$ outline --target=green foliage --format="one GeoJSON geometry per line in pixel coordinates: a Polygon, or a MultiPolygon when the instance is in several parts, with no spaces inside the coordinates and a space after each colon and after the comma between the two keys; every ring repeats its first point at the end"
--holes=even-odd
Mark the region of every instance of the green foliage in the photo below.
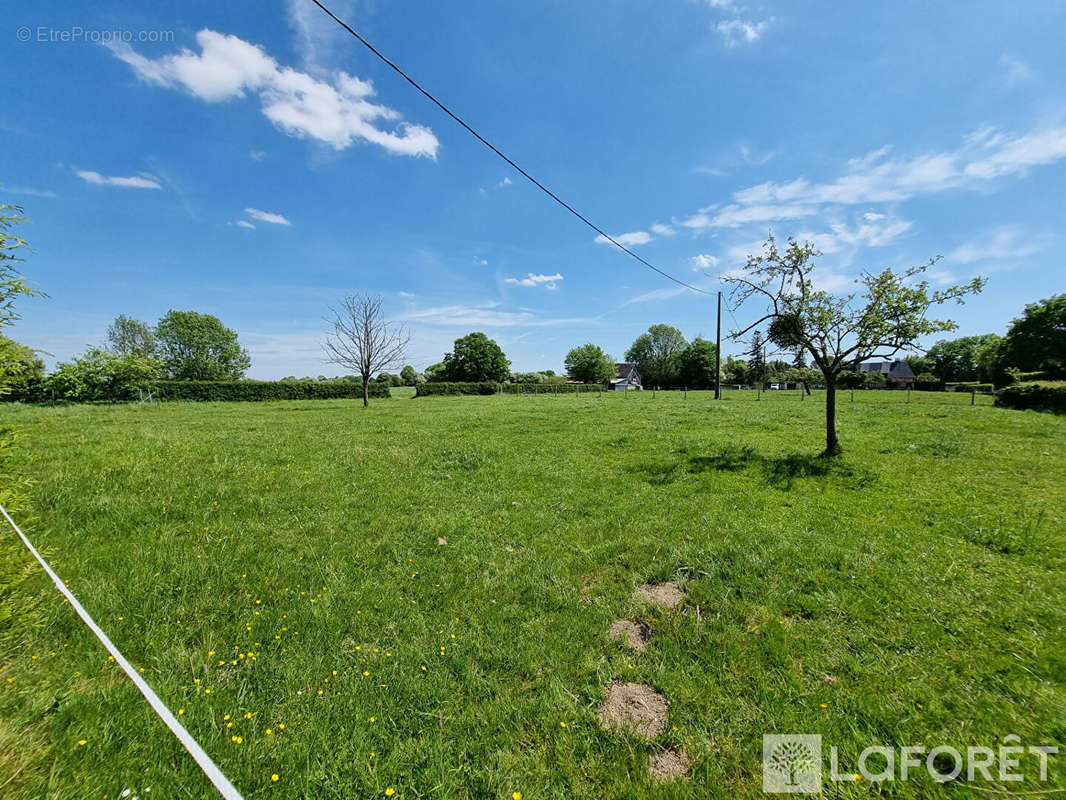
{"type": "Polygon", "coordinates": [[[427,382],[443,381],[447,380],[445,371],[446,365],[443,361],[430,365],[423,373],[427,382]]]}
{"type": "Polygon", "coordinates": [[[725,382],[732,384],[747,385],[750,380],[750,369],[746,360],[742,359],[734,359],[731,355],[723,365],[724,378],[725,382]]]}
{"type": "Polygon", "coordinates": [[[687,343],[681,331],[665,323],[650,326],[647,332],[638,336],[625,354],[626,361],[636,363],[640,372],[643,385],[647,387],[664,386],[677,386],[679,381],[679,360],[681,353],[687,348],[687,343]]]}
{"type": "Polygon", "coordinates": [[[450,382],[436,381],[418,384],[416,388],[416,397],[442,395],[489,395],[496,394],[500,388],[500,384],[491,381],[475,382],[450,382]]]}
{"type": "Polygon", "coordinates": [[[141,355],[113,353],[93,346],[84,355],[75,357],[69,362],[61,362],[45,380],[44,389],[61,399],[77,402],[99,401],[103,400],[111,402],[136,399],[143,393],[153,390],[162,376],[162,363],[157,359],[141,355]]]}
{"type": "Polygon", "coordinates": [[[44,379],[45,366],[37,352],[0,334],[0,398],[10,400],[27,400],[38,390],[44,379]]]}
{"type": "Polygon", "coordinates": [[[747,354],[749,380],[753,383],[760,384],[765,382],[767,377],[767,367],[764,354],[765,343],[759,330],[755,329],[752,334],[751,344],[751,348],[747,354]]]}
{"type": "Polygon", "coordinates": [[[20,318],[14,308],[15,300],[21,296],[31,296],[40,294],[29,286],[25,278],[16,270],[16,265],[23,261],[18,252],[29,249],[29,243],[10,232],[15,226],[26,221],[21,215],[22,207],[3,203],[0,207],[0,329],[16,321],[20,318]]]}
{"type": "Polygon", "coordinates": [[[973,381],[969,382],[951,382],[943,384],[946,391],[963,392],[967,392],[975,391],[983,393],[991,393],[994,389],[993,383],[985,383],[973,381]]]}
{"type": "Polygon", "coordinates": [[[571,349],[564,360],[567,375],[571,379],[593,384],[605,383],[618,375],[615,360],[595,344],[588,343],[578,347],[571,349]]]}
{"type": "Polygon", "coordinates": [[[138,355],[147,357],[156,355],[156,338],[154,329],[147,323],[120,314],[108,328],[107,334],[109,349],[114,353],[129,355],[138,355]]]}
{"type": "Polygon", "coordinates": [[[938,391],[944,389],[944,383],[937,378],[932,372],[923,372],[916,375],[915,384],[915,388],[922,390],[938,391]]]}
{"type": "Polygon", "coordinates": [[[510,363],[497,343],[481,332],[474,332],[455,340],[452,352],[445,356],[443,372],[443,379],[454,382],[481,382],[488,381],[503,382],[510,378],[510,363]]]}
{"type": "Polygon", "coordinates": [[[986,381],[991,380],[995,372],[997,352],[1002,339],[994,333],[939,341],[928,350],[927,358],[932,364],[931,370],[942,382],[986,381]]]}
{"type": "Polygon", "coordinates": [[[411,365],[405,365],[400,372],[400,377],[403,385],[408,386],[414,386],[418,383],[425,380],[411,365]]]}
{"type": "Polygon", "coordinates": [[[862,388],[873,389],[885,388],[887,381],[885,375],[879,371],[872,370],[868,371],[862,371],[863,380],[862,384],[862,388]]]}
{"type": "Polygon", "coordinates": [[[1013,321],[999,348],[999,357],[1004,367],[1027,372],[1042,372],[1053,378],[1066,378],[1066,294],[1060,294],[1026,306],[1023,315],[1013,321]]]}
{"type": "MultiPolygon", "coordinates": [[[[258,381],[252,380],[230,381],[185,381],[165,380],[158,383],[160,397],[165,400],[180,400],[206,402],[303,400],[322,399],[363,399],[363,382],[348,380],[317,381],[311,380],[285,381],[258,381]]],[[[371,381],[368,386],[369,396],[373,398],[387,398],[391,396],[389,382],[371,381]]]]}
{"type": "Polygon", "coordinates": [[[1059,414],[1066,414],[1066,381],[1042,381],[1034,382],[1016,383],[998,390],[995,394],[995,406],[1019,410],[1034,410],[1059,414]]]}
{"type": "Polygon", "coordinates": [[[847,389],[855,389],[864,387],[867,373],[857,370],[848,370],[840,373],[837,378],[837,381],[840,386],[847,389]]]}
{"type": "Polygon", "coordinates": [[[216,316],[196,312],[170,310],[159,322],[156,328],[157,352],[164,365],[165,372],[171,380],[231,381],[240,379],[251,364],[248,354],[239,344],[236,332],[224,326],[216,316]]]}
{"type": "Polygon", "coordinates": [[[697,337],[678,355],[678,383],[689,388],[713,388],[716,383],[716,361],[717,349],[714,342],[697,337]]]}

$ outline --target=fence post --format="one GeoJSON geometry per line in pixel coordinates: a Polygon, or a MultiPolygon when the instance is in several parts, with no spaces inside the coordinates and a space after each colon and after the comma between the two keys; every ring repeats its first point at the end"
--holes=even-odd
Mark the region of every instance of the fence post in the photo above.
{"type": "Polygon", "coordinates": [[[976,389],[971,389],[971,406],[975,405],[976,391],[976,389]]]}
{"type": "Polygon", "coordinates": [[[659,387],[653,387],[653,400],[657,395],[657,388],[659,387]]]}
{"type": "Polygon", "coordinates": [[[851,402],[854,402],[854,387],[852,387],[850,392],[851,394],[851,402]]]}
{"type": "Polygon", "coordinates": [[[908,385],[907,390],[907,401],[905,402],[909,403],[910,402],[911,394],[911,389],[910,385],[908,385]]]}
{"type": "Polygon", "coordinates": [[[762,390],[761,383],[757,383],[757,401],[762,399],[761,398],[761,392],[762,390]]]}
{"type": "Polygon", "coordinates": [[[687,392],[688,388],[687,385],[684,389],[684,399],[688,400],[687,399],[687,392]]]}

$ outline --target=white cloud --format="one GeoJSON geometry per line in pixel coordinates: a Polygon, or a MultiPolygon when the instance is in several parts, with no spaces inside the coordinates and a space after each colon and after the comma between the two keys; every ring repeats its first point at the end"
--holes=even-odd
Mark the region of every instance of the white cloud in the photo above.
{"type": "Polygon", "coordinates": [[[245,213],[249,216],[259,221],[278,225],[291,226],[291,222],[287,218],[280,214],[269,212],[254,208],[245,208],[245,213]]]}
{"type": "Polygon", "coordinates": [[[15,194],[45,198],[53,198],[57,197],[56,193],[50,190],[44,190],[26,186],[12,186],[0,185],[0,191],[15,194]]]}
{"type": "Polygon", "coordinates": [[[690,261],[693,266],[693,270],[704,270],[716,267],[719,262],[718,258],[709,254],[701,253],[691,257],[690,261]]]}
{"type": "MultiPolygon", "coordinates": [[[[651,235],[645,231],[635,231],[614,236],[615,241],[624,246],[642,245],[649,243],[652,239],[651,235]]],[[[606,236],[598,235],[594,241],[601,244],[610,244],[611,242],[606,236]]]]}
{"type": "Polygon", "coordinates": [[[204,29],[196,34],[200,54],[184,49],[177,53],[150,60],[136,52],[126,42],[111,42],[106,45],[114,55],[132,67],[142,80],[155,85],[184,90],[206,102],[219,102],[254,94],[260,101],[263,114],[278,128],[292,136],[317,139],[340,151],[358,140],[376,144],[395,154],[435,158],[440,143],[429,128],[400,122],[388,131],[379,124],[396,120],[400,117],[395,110],[370,101],[375,92],[371,83],[339,71],[326,80],[280,65],[261,48],[235,36],[204,29]]]}
{"type": "Polygon", "coordinates": [[[1003,54],[1000,59],[1000,63],[1004,70],[1004,82],[1007,88],[1013,88],[1032,79],[1033,75],[1033,70],[1027,63],[1019,59],[1003,54]]]}
{"type": "Polygon", "coordinates": [[[864,215],[865,221],[854,228],[850,228],[844,223],[835,223],[830,225],[830,231],[821,233],[809,232],[802,232],[797,235],[798,240],[811,242],[817,249],[826,254],[834,253],[846,248],[881,247],[889,245],[911,230],[914,224],[910,221],[896,218],[889,218],[884,215],[874,215],[874,219],[869,219],[869,215],[864,215]]]}
{"type": "Polygon", "coordinates": [[[246,220],[237,220],[234,224],[240,227],[254,230],[256,226],[250,222],[246,220]]]}
{"type": "Polygon", "coordinates": [[[865,212],[863,216],[865,220],[870,222],[879,220],[884,218],[885,214],[877,212],[865,212]]]}
{"type": "Polygon", "coordinates": [[[258,162],[263,160],[267,155],[265,151],[257,150],[253,150],[249,152],[250,158],[254,161],[258,162]]]}
{"type": "Polygon", "coordinates": [[[717,23],[716,30],[728,46],[753,43],[760,39],[766,30],[775,19],[771,17],[765,20],[757,21],[750,21],[739,19],[723,20],[717,23]]]}
{"type": "Polygon", "coordinates": [[[414,324],[421,324],[439,327],[475,328],[518,327],[547,327],[564,324],[576,324],[594,321],[595,318],[550,318],[531,311],[510,312],[497,310],[495,303],[489,303],[479,306],[453,305],[411,310],[396,318],[414,324]]]}
{"type": "Polygon", "coordinates": [[[685,293],[691,291],[685,287],[678,286],[653,290],[632,297],[624,302],[623,305],[658,301],[671,299],[685,293]]]}
{"type": "Polygon", "coordinates": [[[674,228],[668,225],[660,223],[655,223],[650,226],[651,232],[658,236],[671,236],[675,234],[674,228]]]}
{"type": "Polygon", "coordinates": [[[157,189],[162,188],[157,178],[146,173],[140,173],[135,176],[124,177],[114,176],[106,176],[92,170],[75,170],[76,174],[88,183],[99,185],[108,185],[126,188],[157,189]]]}
{"type": "Polygon", "coordinates": [[[1030,234],[1015,226],[1006,226],[989,230],[961,245],[948,255],[947,260],[954,263],[967,264],[982,261],[1012,261],[1022,259],[1043,251],[1050,245],[1050,237],[1030,234]]]}
{"type": "Polygon", "coordinates": [[[510,277],[505,279],[505,283],[515,285],[526,287],[534,287],[543,285],[545,289],[552,290],[557,289],[557,282],[563,280],[562,274],[556,273],[552,275],[528,273],[525,278],[520,278],[510,277]]]}
{"type": "Polygon", "coordinates": [[[497,188],[501,188],[512,185],[512,181],[509,177],[505,177],[495,185],[497,188]]]}

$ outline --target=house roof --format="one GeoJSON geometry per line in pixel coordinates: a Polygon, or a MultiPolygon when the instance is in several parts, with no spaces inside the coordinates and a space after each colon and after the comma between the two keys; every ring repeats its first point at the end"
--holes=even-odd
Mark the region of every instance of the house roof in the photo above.
{"type": "Polygon", "coordinates": [[[907,361],[897,360],[889,361],[883,360],[858,364],[859,370],[867,372],[881,372],[886,378],[897,379],[912,379],[916,376],[907,361]]]}
{"type": "Polygon", "coordinates": [[[639,371],[635,362],[620,362],[616,364],[617,374],[619,378],[624,378],[639,377],[639,371]]]}

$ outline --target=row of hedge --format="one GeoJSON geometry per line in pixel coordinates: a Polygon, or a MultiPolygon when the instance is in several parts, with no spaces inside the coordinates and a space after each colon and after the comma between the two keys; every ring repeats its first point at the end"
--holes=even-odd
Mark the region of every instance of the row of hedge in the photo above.
{"type": "Polygon", "coordinates": [[[954,392],[965,392],[967,393],[975,391],[984,394],[991,394],[994,390],[994,385],[990,383],[972,382],[949,382],[944,384],[945,391],[954,392]]]}
{"type": "Polygon", "coordinates": [[[416,396],[465,395],[493,395],[499,390],[499,384],[489,381],[484,382],[429,382],[418,384],[416,388],[416,396]]]}
{"type": "Polygon", "coordinates": [[[1012,384],[996,392],[995,406],[1019,410],[1034,410],[1066,415],[1066,381],[1055,382],[1029,382],[1012,384]]]}
{"type": "MultiPolygon", "coordinates": [[[[363,386],[361,382],[321,381],[174,381],[159,381],[157,396],[164,400],[209,401],[253,401],[331,399],[351,399],[363,397],[363,386]]],[[[370,381],[368,395],[372,398],[391,398],[390,387],[386,382],[370,381]]]]}

